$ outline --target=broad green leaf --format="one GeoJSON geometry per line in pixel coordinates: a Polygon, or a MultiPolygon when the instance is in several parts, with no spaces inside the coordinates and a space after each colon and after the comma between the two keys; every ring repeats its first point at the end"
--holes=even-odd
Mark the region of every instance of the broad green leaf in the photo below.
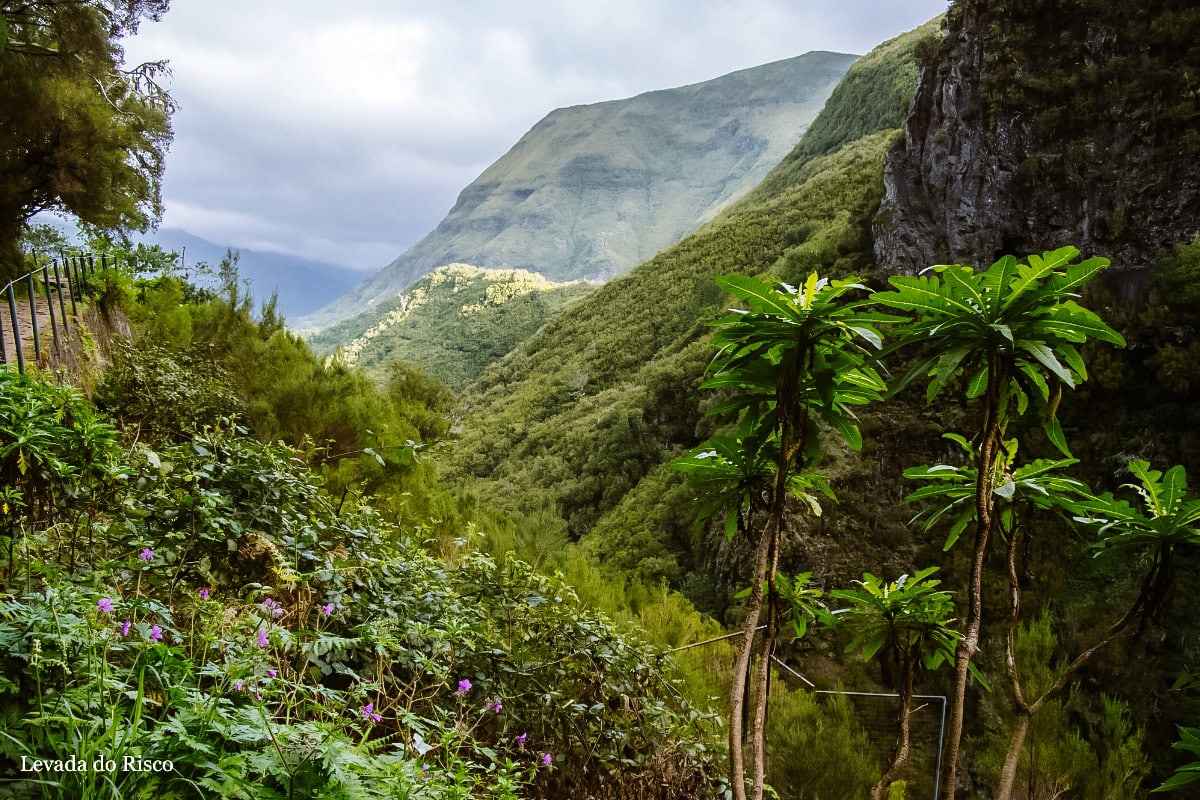
{"type": "Polygon", "coordinates": [[[973,270],[968,266],[953,266],[942,271],[946,284],[956,288],[955,295],[963,298],[981,314],[986,313],[987,309],[982,295],[979,290],[974,284],[976,279],[973,270]]]}
{"type": "Polygon", "coordinates": [[[1036,287],[1042,279],[1053,271],[1040,258],[1031,255],[1028,260],[1030,264],[1018,264],[1016,278],[1011,282],[1002,306],[1002,311],[1013,307],[1017,300],[1028,291],[1036,287]]]}
{"type": "Polygon", "coordinates": [[[1043,429],[1049,441],[1054,445],[1057,450],[1069,459],[1074,457],[1070,451],[1059,421],[1056,416],[1046,420],[1043,424],[1043,429]]]}
{"type": "Polygon", "coordinates": [[[968,399],[976,399],[986,391],[989,372],[988,364],[985,361],[979,369],[971,379],[967,388],[966,395],[968,399]]]}
{"type": "Polygon", "coordinates": [[[769,284],[756,278],[738,275],[724,275],[716,278],[715,282],[729,293],[752,304],[756,303],[763,310],[790,319],[798,319],[797,311],[793,305],[785,299],[769,284]]]}
{"type": "Polygon", "coordinates": [[[1059,274],[1052,277],[1049,282],[1050,288],[1057,293],[1064,293],[1073,291],[1088,282],[1102,269],[1106,268],[1111,263],[1108,259],[1100,257],[1094,257],[1075,264],[1068,264],[1065,274],[1059,274]]]}
{"type": "Polygon", "coordinates": [[[1187,488],[1187,480],[1185,468],[1181,465],[1175,465],[1166,472],[1161,485],[1161,503],[1165,514],[1173,514],[1178,511],[1185,497],[1187,488]]]}
{"type": "Polygon", "coordinates": [[[886,631],[881,631],[877,634],[867,639],[863,644],[862,653],[865,661],[870,661],[878,652],[886,642],[886,631]]]}
{"type": "Polygon", "coordinates": [[[948,534],[943,546],[943,551],[945,552],[952,548],[968,525],[974,518],[976,510],[972,507],[960,515],[955,521],[948,534]]]}
{"type": "Polygon", "coordinates": [[[1043,343],[1033,341],[1023,340],[1020,345],[1021,349],[1029,353],[1040,363],[1048,369],[1065,384],[1073,388],[1075,387],[1074,379],[1070,372],[1061,364],[1051,349],[1043,343]]]}
{"type": "Polygon", "coordinates": [[[981,282],[987,294],[989,316],[994,317],[999,310],[1008,290],[1010,281],[1016,273],[1017,261],[1013,255],[1005,255],[991,266],[981,277],[981,282]]]}
{"type": "Polygon", "coordinates": [[[877,349],[882,348],[882,338],[877,332],[870,328],[852,325],[849,330],[854,331],[857,335],[871,343],[877,349]]]}
{"type": "Polygon", "coordinates": [[[985,691],[990,692],[992,688],[986,679],[983,674],[973,662],[968,662],[968,669],[973,677],[977,680],[985,691]]]}
{"type": "Polygon", "coordinates": [[[1049,402],[1050,393],[1049,386],[1043,375],[1033,365],[1026,362],[1021,362],[1018,366],[1022,374],[1026,376],[1032,385],[1037,391],[1044,402],[1049,402]]]}

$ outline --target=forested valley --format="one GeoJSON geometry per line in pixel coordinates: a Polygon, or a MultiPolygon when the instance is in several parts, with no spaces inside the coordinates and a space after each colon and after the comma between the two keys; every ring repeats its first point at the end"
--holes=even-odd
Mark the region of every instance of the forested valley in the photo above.
{"type": "MultiPolygon", "coordinates": [[[[158,202],[151,168],[138,207],[75,207],[85,242],[30,225],[4,243],[3,280],[22,276],[0,316],[7,337],[20,301],[61,306],[62,335],[0,376],[0,797],[457,798],[955,798],[1130,800],[1158,792],[1200,797],[1200,579],[1196,570],[1200,531],[1197,300],[1200,296],[1198,10],[1165,1],[1111,8],[1090,0],[957,0],[943,16],[856,59],[792,152],[753,190],[674,246],[608,283],[556,284],[525,272],[448,264],[377,307],[369,337],[338,324],[304,337],[242,281],[233,250],[200,288],[178,270],[176,255],[116,235],[158,202]],[[74,252],[105,254],[104,266],[68,276],[75,311],[53,294],[50,265],[74,252]]],[[[21,11],[4,2],[6,71],[22,64],[21,11]]],[[[127,135],[112,148],[152,147],[127,135]]]]}

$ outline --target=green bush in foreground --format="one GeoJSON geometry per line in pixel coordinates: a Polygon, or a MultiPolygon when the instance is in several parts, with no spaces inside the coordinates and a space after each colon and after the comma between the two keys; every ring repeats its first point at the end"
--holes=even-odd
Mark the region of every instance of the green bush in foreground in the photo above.
{"type": "Polygon", "coordinates": [[[112,427],[78,394],[6,374],[0,381],[0,473],[24,476],[4,515],[6,557],[0,564],[0,755],[5,773],[16,777],[3,791],[17,797],[454,798],[703,796],[712,789],[711,718],[687,707],[664,677],[664,656],[620,633],[604,618],[586,610],[560,578],[539,576],[521,561],[492,559],[474,551],[465,533],[452,569],[424,552],[421,531],[386,524],[369,505],[334,501],[292,449],[253,441],[237,423],[222,419],[187,442],[121,449],[112,427]],[[88,436],[104,446],[34,450],[48,429],[57,437],[88,436]],[[38,496],[37,514],[25,498],[38,496]]]}

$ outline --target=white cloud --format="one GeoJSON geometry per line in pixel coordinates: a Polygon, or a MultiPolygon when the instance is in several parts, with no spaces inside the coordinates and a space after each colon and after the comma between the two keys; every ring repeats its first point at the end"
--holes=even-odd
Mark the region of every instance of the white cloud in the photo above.
{"type": "Polygon", "coordinates": [[[161,23],[145,23],[139,36],[125,44],[129,62],[168,57],[175,74],[171,89],[181,106],[165,182],[166,222],[207,238],[260,247],[267,241],[284,250],[364,268],[377,269],[432,229],[450,208],[458,192],[552,108],[595,102],[707,79],[735,70],[817,49],[859,53],[945,9],[943,1],[831,0],[686,3],[679,0],[539,1],[524,0],[417,2],[350,0],[336,4],[306,0],[176,0],[161,23]]]}

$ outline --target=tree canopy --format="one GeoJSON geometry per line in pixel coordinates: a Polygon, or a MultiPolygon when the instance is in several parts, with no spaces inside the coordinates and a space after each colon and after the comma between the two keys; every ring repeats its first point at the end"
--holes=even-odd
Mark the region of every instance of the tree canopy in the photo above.
{"type": "Polygon", "coordinates": [[[109,229],[144,229],[161,216],[161,182],[165,152],[172,138],[170,120],[175,105],[157,81],[166,73],[166,62],[149,62],[126,70],[120,40],[135,32],[142,19],[158,20],[168,7],[167,0],[0,0],[0,276],[17,268],[17,244],[22,226],[34,213],[55,209],[69,212],[84,222],[109,229]]]}

